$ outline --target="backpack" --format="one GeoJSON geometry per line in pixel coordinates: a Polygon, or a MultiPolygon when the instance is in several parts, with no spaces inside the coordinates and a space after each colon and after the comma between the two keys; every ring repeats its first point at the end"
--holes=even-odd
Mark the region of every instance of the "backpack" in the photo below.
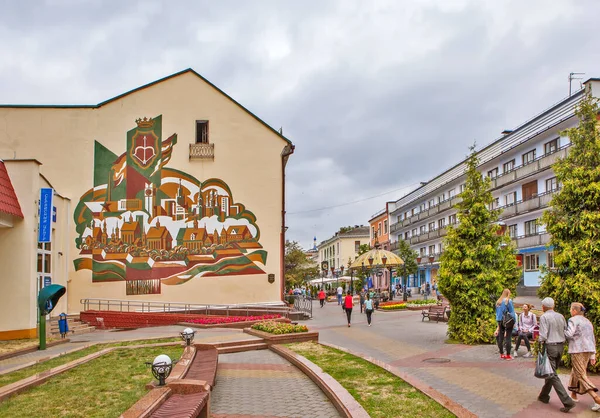
{"type": "Polygon", "coordinates": [[[506,304],[505,305],[505,310],[502,317],[502,323],[505,328],[507,328],[514,327],[515,323],[515,319],[513,314],[509,311],[508,307],[508,303],[506,304]]]}

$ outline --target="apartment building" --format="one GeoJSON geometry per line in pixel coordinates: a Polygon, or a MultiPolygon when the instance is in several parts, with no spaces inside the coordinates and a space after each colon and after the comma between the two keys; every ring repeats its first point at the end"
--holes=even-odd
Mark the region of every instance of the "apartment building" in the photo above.
{"type": "MultiPolygon", "coordinates": [[[[573,112],[587,90],[596,97],[600,96],[600,79],[590,79],[584,83],[584,88],[561,101],[512,130],[505,130],[500,137],[479,151],[480,172],[491,179],[491,190],[494,200],[493,207],[501,209],[500,222],[504,223],[518,250],[517,258],[523,269],[520,294],[526,294],[539,286],[541,265],[553,266],[552,248],[548,246],[549,236],[544,226],[538,222],[553,196],[560,188],[552,169],[553,162],[567,155],[571,144],[568,137],[561,135],[562,130],[575,126],[579,122],[573,112]]],[[[464,190],[466,164],[464,160],[438,175],[416,190],[389,205],[392,248],[399,238],[404,239],[418,252],[419,272],[409,280],[409,286],[418,287],[425,282],[435,282],[447,227],[457,222],[455,205],[460,201],[460,193],[464,190]]]]}
{"type": "Polygon", "coordinates": [[[328,271],[326,276],[332,276],[331,268],[333,267],[336,274],[342,275],[340,267],[342,264],[347,273],[348,263],[349,260],[353,261],[358,255],[360,245],[369,244],[370,240],[370,227],[361,225],[344,232],[337,232],[330,238],[320,243],[318,247],[319,261],[319,265],[323,267],[323,262],[327,262],[328,271]]]}

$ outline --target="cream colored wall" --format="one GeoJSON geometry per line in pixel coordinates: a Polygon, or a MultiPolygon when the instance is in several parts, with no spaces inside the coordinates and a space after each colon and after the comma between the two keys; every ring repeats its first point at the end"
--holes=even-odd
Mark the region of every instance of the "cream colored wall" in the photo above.
{"type": "Polygon", "coordinates": [[[36,234],[37,210],[37,190],[39,194],[39,183],[38,164],[32,161],[19,163],[11,163],[7,161],[5,164],[20,204],[24,219],[14,218],[13,228],[0,228],[0,281],[2,285],[2,309],[0,313],[0,332],[7,331],[32,329],[37,327],[37,316],[36,301],[37,293],[36,258],[37,238],[36,234]]]}
{"type": "Polygon", "coordinates": [[[88,297],[126,299],[124,283],[91,283],[91,273],[87,271],[74,272],[72,260],[79,257],[79,252],[75,246],[76,235],[71,214],[81,195],[93,186],[94,139],[118,155],[125,152],[127,131],[134,129],[136,118],[162,116],[162,137],[164,141],[173,133],[178,133],[178,143],[174,148],[171,160],[167,166],[186,172],[203,181],[209,178],[219,178],[229,185],[235,202],[243,203],[247,209],[256,215],[261,234],[260,242],[268,253],[266,274],[209,278],[194,280],[180,286],[163,286],[162,295],[129,296],[128,299],[182,301],[196,303],[228,303],[274,301],[280,300],[280,248],[282,183],[281,154],[286,142],[213,88],[191,73],[186,73],[114,101],[97,109],[0,108],[0,157],[13,158],[15,151],[18,158],[36,158],[43,163],[41,171],[63,195],[71,199],[69,226],[70,236],[68,254],[70,261],[68,295],[70,313],[80,310],[79,299],[88,297]],[[210,141],[215,147],[215,161],[189,161],[189,144],[195,142],[195,120],[209,120],[210,141]],[[267,280],[267,273],[275,274],[275,284],[270,284],[267,280]]]}
{"type": "Polygon", "coordinates": [[[355,251],[355,241],[360,241],[360,244],[369,244],[369,236],[358,238],[344,238],[340,239],[340,251],[343,258],[343,264],[347,270],[348,262],[349,256],[353,262],[358,255],[355,251]]]}

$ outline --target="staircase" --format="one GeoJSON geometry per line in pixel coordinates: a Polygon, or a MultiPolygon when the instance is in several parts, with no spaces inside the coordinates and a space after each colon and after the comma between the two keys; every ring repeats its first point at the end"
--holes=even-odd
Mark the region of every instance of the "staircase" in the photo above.
{"type": "Polygon", "coordinates": [[[245,351],[249,351],[267,349],[268,347],[264,340],[260,339],[251,339],[253,340],[236,341],[230,342],[210,343],[217,348],[219,354],[233,353],[245,351]]]}
{"type": "MultiPolygon", "coordinates": [[[[67,319],[69,331],[66,336],[68,337],[75,334],[82,334],[92,332],[96,329],[94,326],[91,326],[84,322],[80,320],[79,314],[74,315],[68,315],[67,319]]],[[[50,319],[48,324],[49,330],[51,336],[60,336],[58,321],[58,317],[54,317],[50,319]]]]}

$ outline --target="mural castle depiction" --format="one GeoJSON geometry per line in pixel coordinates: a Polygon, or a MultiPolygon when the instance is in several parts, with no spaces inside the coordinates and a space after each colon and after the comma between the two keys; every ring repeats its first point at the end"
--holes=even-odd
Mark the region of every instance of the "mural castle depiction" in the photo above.
{"type": "Polygon", "coordinates": [[[127,133],[127,147],[125,152],[118,156],[96,141],[94,159],[94,187],[82,196],[74,214],[78,236],[76,243],[82,257],[74,261],[76,270],[88,269],[92,271],[92,282],[126,281],[126,291],[128,295],[161,293],[161,285],[177,285],[206,276],[264,274],[267,254],[259,243],[260,233],[255,216],[240,203],[236,203],[227,184],[217,178],[201,182],[189,174],[167,167],[173,148],[177,142],[176,133],[162,142],[162,117],[152,119],[137,119],[137,127],[127,133]]]}

